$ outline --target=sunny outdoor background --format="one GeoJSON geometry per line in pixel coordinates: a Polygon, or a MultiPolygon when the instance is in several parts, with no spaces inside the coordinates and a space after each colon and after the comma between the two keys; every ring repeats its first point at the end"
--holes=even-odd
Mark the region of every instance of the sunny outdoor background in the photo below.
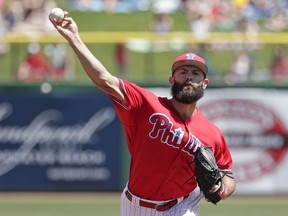
{"type": "Polygon", "coordinates": [[[170,65],[178,54],[189,51],[198,53],[207,59],[210,71],[210,77],[213,85],[261,84],[274,85],[287,85],[287,11],[287,0],[267,1],[255,1],[239,0],[219,1],[173,0],[169,1],[153,0],[130,0],[122,1],[112,0],[108,1],[94,0],[75,1],[71,0],[53,1],[22,1],[7,1],[1,0],[1,23],[0,66],[2,72],[0,76],[1,83],[30,83],[34,80],[40,81],[45,80],[52,82],[73,83],[90,83],[75,57],[68,48],[51,46],[56,42],[63,41],[55,31],[47,18],[47,14],[56,4],[67,11],[77,22],[83,38],[87,43],[92,52],[97,56],[112,73],[140,83],[162,84],[167,85],[167,77],[170,73],[170,65]],[[43,56],[51,67],[62,63],[62,67],[67,66],[64,72],[53,73],[53,69],[39,77],[24,78],[19,69],[20,64],[26,59],[30,44],[30,50],[36,49],[39,43],[43,56]],[[51,56],[57,49],[61,50],[57,61],[51,56]],[[64,65],[66,60],[68,65],[64,65]]]}
{"type": "Polygon", "coordinates": [[[186,52],[195,52],[206,59],[209,69],[209,88],[199,108],[224,131],[234,159],[237,186],[236,195],[216,206],[201,200],[200,215],[285,216],[288,211],[288,186],[286,182],[288,159],[287,147],[288,123],[287,107],[288,103],[288,0],[77,0],[0,0],[0,215],[11,216],[44,216],[49,215],[62,216],[119,215],[121,189],[126,185],[129,166],[129,156],[120,122],[115,116],[110,101],[93,86],[72,50],[55,30],[47,18],[50,10],[56,6],[68,11],[70,16],[77,22],[81,36],[89,48],[111,73],[150,89],[160,95],[169,96],[168,78],[171,73],[171,66],[176,56],[186,52]],[[92,125],[106,125],[98,128],[92,125]],[[86,132],[80,128],[90,128],[86,132]]]}

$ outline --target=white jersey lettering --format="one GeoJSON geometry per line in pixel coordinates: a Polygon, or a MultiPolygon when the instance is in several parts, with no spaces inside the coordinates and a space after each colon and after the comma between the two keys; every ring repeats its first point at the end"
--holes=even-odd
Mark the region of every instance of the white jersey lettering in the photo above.
{"type": "MultiPolygon", "coordinates": [[[[149,121],[153,126],[152,130],[150,131],[149,136],[153,139],[160,138],[161,142],[169,146],[176,148],[180,148],[180,145],[183,140],[185,133],[180,127],[173,130],[173,124],[167,116],[163,114],[159,113],[155,113],[150,116],[149,121]]],[[[192,157],[195,153],[198,147],[202,145],[199,139],[189,132],[190,133],[186,136],[189,137],[189,138],[187,142],[182,150],[183,151],[187,153],[192,157]]]]}

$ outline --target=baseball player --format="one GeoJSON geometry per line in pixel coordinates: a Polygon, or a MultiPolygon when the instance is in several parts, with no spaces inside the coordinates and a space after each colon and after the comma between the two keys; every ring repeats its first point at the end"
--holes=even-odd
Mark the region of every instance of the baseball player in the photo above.
{"type": "MultiPolygon", "coordinates": [[[[196,105],[197,101],[202,97],[209,81],[207,77],[208,69],[204,59],[193,53],[184,54],[177,57],[172,65],[172,71],[169,81],[171,89],[172,99],[158,97],[151,92],[135,84],[111,75],[102,64],[89,50],[80,38],[77,25],[73,19],[65,11],[65,19],[60,23],[50,20],[58,31],[68,42],[77,55],[85,71],[98,88],[104,92],[110,98],[123,125],[125,131],[128,148],[131,155],[131,159],[129,179],[121,197],[121,216],[165,216],[193,216],[198,215],[198,204],[203,195],[199,190],[195,178],[193,159],[200,145],[208,145],[212,147],[218,165],[221,170],[232,171],[232,159],[228,147],[222,134],[218,128],[205,118],[196,105]]],[[[211,193],[219,193],[222,199],[229,197],[235,190],[235,180],[229,176],[223,175],[223,185],[216,185],[211,188],[211,193]]]]}

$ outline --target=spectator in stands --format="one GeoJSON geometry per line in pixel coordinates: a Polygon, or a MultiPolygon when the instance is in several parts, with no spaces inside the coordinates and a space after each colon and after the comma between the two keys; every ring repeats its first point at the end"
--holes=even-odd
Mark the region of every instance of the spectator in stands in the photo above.
{"type": "Polygon", "coordinates": [[[252,62],[249,56],[249,55],[244,52],[237,52],[232,63],[231,68],[231,77],[229,78],[229,82],[234,84],[239,83],[243,83],[248,82],[251,74],[251,68],[252,62]]]}
{"type": "Polygon", "coordinates": [[[113,13],[115,10],[118,0],[104,0],[104,11],[107,13],[113,13]]]}
{"type": "Polygon", "coordinates": [[[274,52],[271,69],[273,80],[276,82],[284,82],[288,80],[288,60],[287,51],[282,47],[277,47],[274,52]]]}
{"type": "Polygon", "coordinates": [[[150,29],[154,32],[159,35],[165,35],[166,33],[171,31],[173,27],[173,21],[169,15],[168,13],[155,13],[152,22],[150,24],[150,29]]]}
{"type": "Polygon", "coordinates": [[[167,33],[171,32],[172,29],[174,24],[172,19],[168,13],[163,13],[165,12],[161,13],[155,13],[149,27],[150,27],[150,30],[156,34],[156,38],[154,43],[153,46],[154,51],[166,51],[168,48],[169,50],[168,44],[163,41],[163,40],[167,33]]]}
{"type": "Polygon", "coordinates": [[[16,74],[16,78],[18,81],[25,82],[37,82],[45,80],[49,71],[49,67],[50,67],[48,63],[43,56],[40,45],[37,43],[32,43],[28,45],[27,56],[25,59],[20,65],[18,69],[16,74]]]}
{"type": "MultiPolygon", "coordinates": [[[[0,36],[4,35],[7,31],[7,27],[4,19],[4,0],[0,0],[0,36]]],[[[0,55],[8,52],[9,48],[9,44],[5,42],[0,42],[0,55]]]]}
{"type": "Polygon", "coordinates": [[[125,78],[125,77],[127,73],[127,52],[125,44],[121,43],[119,43],[116,45],[115,54],[115,60],[117,67],[118,73],[121,78],[125,78]]]}
{"type": "Polygon", "coordinates": [[[212,30],[212,26],[208,15],[199,14],[197,17],[189,18],[190,19],[189,23],[190,31],[194,33],[195,38],[200,39],[204,39],[208,37],[212,30]]]}
{"type": "Polygon", "coordinates": [[[50,12],[52,8],[56,7],[57,5],[54,0],[12,0],[8,2],[8,7],[5,13],[5,18],[7,22],[7,25],[10,31],[19,32],[25,32],[29,31],[30,33],[37,32],[47,32],[54,30],[52,25],[47,21],[46,16],[50,12]]]}
{"type": "Polygon", "coordinates": [[[74,77],[74,72],[73,74],[74,69],[73,64],[71,53],[70,53],[66,44],[59,43],[55,43],[53,44],[49,44],[45,45],[44,49],[44,53],[49,63],[49,71],[47,75],[50,80],[54,80],[58,81],[60,80],[64,80],[68,81],[73,79],[74,77]]]}

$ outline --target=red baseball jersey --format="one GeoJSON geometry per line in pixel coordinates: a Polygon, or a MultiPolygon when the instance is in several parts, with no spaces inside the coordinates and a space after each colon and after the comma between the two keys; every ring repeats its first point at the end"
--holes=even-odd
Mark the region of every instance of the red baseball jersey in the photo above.
{"type": "Polygon", "coordinates": [[[125,131],[129,151],[131,155],[130,173],[129,178],[128,187],[132,193],[142,198],[152,200],[166,200],[178,198],[186,195],[190,193],[196,188],[197,184],[194,175],[194,163],[192,162],[195,152],[200,145],[208,145],[212,147],[219,168],[225,170],[231,170],[232,166],[232,159],[224,138],[219,129],[213,124],[198,110],[194,116],[183,120],[168,98],[159,97],[147,90],[125,80],[120,80],[121,87],[126,95],[128,102],[125,104],[110,96],[125,131]]]}

